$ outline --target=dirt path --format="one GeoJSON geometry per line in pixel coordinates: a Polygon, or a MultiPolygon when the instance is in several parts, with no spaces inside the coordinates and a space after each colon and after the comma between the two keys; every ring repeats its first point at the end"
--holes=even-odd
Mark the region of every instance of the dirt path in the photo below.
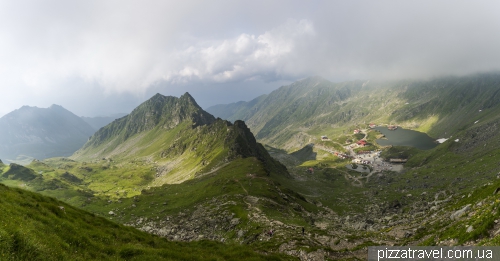
{"type": "MultiPolygon", "coordinates": [[[[349,181],[350,180],[352,180],[351,185],[358,187],[363,187],[363,183],[360,179],[360,177],[353,176],[349,173],[346,171],[339,169],[335,168],[331,168],[334,169],[335,169],[343,173],[344,174],[344,178],[349,181]]],[[[362,176],[361,178],[363,178],[362,176]]]]}
{"type": "Polygon", "coordinates": [[[249,195],[248,191],[247,191],[241,183],[242,182],[238,182],[240,181],[236,179],[233,180],[235,181],[240,184],[240,185],[247,195],[249,195]]]}
{"type": "Polygon", "coordinates": [[[212,174],[216,172],[220,169],[224,167],[230,163],[226,163],[210,171],[205,173],[201,173],[196,176],[196,178],[198,178],[208,175],[212,174]]]}

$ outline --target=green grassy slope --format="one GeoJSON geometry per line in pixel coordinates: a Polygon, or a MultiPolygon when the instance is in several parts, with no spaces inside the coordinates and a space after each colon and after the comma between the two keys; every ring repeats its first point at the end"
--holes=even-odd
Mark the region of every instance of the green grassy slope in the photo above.
{"type": "Polygon", "coordinates": [[[447,77],[426,81],[414,81],[408,84],[405,88],[406,90],[398,95],[399,98],[409,103],[393,111],[390,119],[397,122],[407,122],[411,121],[420,122],[425,122],[426,119],[434,118],[435,122],[424,131],[435,137],[448,137],[459,131],[472,126],[475,121],[482,122],[491,120],[498,117],[500,110],[500,74],[478,74],[465,77],[447,77]]]}
{"type": "Polygon", "coordinates": [[[186,93],[179,98],[157,94],[137,107],[128,115],[113,122],[97,131],[83,147],[72,157],[76,159],[88,157],[89,151],[97,147],[105,145],[105,150],[96,154],[90,155],[90,157],[98,157],[112,151],[124,142],[129,140],[135,135],[153,130],[159,128],[167,131],[176,127],[183,122],[190,120],[193,127],[204,125],[214,122],[215,118],[201,109],[190,95],[186,93]]]}
{"type": "Polygon", "coordinates": [[[215,118],[200,108],[189,94],[185,94],[179,98],[162,96],[158,94],[139,106],[128,116],[117,120],[98,131],[83,148],[76,152],[71,158],[75,160],[88,162],[94,164],[103,159],[120,163],[113,166],[117,168],[127,167],[131,164],[146,166],[154,172],[143,171],[143,175],[147,175],[150,179],[148,185],[157,186],[167,183],[179,183],[216,169],[236,158],[254,156],[265,162],[269,172],[274,171],[286,172],[283,166],[273,160],[268,154],[263,147],[257,144],[252,134],[243,122],[237,120],[233,125],[229,122],[215,118]]]}
{"type": "Polygon", "coordinates": [[[12,189],[0,184],[0,221],[0,260],[7,260],[237,260],[282,260],[285,256],[271,255],[264,256],[254,252],[248,247],[202,241],[190,243],[170,242],[164,239],[127,227],[113,223],[105,219],[75,208],[54,199],[30,192],[18,189],[12,189]]]}
{"type": "MultiPolygon", "coordinates": [[[[358,82],[332,83],[318,77],[308,78],[280,88],[266,96],[247,103],[242,103],[240,108],[245,108],[246,114],[236,113],[227,117],[231,119],[235,117],[245,120],[260,142],[289,151],[300,149],[308,143],[317,142],[321,134],[337,138],[342,131],[350,132],[355,128],[365,128],[368,123],[385,124],[395,124],[425,132],[436,138],[451,136],[464,129],[483,122],[489,122],[498,117],[500,110],[498,104],[500,85],[500,73],[489,73],[459,77],[444,77],[427,80],[406,80],[386,82],[358,82]],[[252,108],[246,108],[251,104],[252,108]]],[[[229,111],[239,111],[236,107],[229,111]]],[[[218,111],[224,106],[218,105],[218,111]]]]}
{"type": "Polygon", "coordinates": [[[267,175],[274,174],[286,177],[288,175],[285,167],[270,157],[266,150],[261,145],[256,143],[255,139],[243,122],[238,121],[233,125],[221,120],[212,124],[193,129],[188,127],[182,131],[182,135],[174,136],[175,141],[169,141],[169,136],[163,137],[163,143],[157,140],[133,158],[120,159],[119,157],[93,160],[86,162],[76,161],[65,158],[53,158],[42,161],[34,161],[25,167],[13,164],[1,167],[0,181],[11,186],[26,188],[47,195],[56,197],[77,206],[83,206],[88,204],[88,198],[97,197],[107,200],[132,197],[141,194],[142,190],[153,186],[160,186],[166,183],[178,183],[211,173],[237,159],[255,157],[261,162],[267,175]]]}
{"type": "Polygon", "coordinates": [[[370,84],[359,81],[338,83],[333,83],[318,77],[311,77],[280,88],[266,96],[252,101],[244,106],[253,105],[245,115],[233,115],[228,118],[240,117],[245,120],[258,140],[272,146],[284,148],[288,150],[296,150],[313,141],[321,135],[325,135],[335,137],[339,135],[336,128],[351,129],[358,125],[371,120],[379,122],[388,122],[389,114],[386,114],[401,103],[397,97],[398,92],[377,83],[370,84]]]}

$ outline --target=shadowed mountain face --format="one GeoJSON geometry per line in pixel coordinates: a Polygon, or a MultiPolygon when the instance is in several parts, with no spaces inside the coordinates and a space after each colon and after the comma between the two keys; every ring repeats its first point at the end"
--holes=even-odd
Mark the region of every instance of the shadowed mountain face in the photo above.
{"type": "Polygon", "coordinates": [[[94,132],[93,128],[80,118],[62,107],[57,105],[53,105],[48,108],[41,108],[25,106],[6,115],[0,118],[0,158],[6,161],[12,161],[19,157],[30,157],[40,159],[59,156],[68,156],[82,146],[94,132]]]}

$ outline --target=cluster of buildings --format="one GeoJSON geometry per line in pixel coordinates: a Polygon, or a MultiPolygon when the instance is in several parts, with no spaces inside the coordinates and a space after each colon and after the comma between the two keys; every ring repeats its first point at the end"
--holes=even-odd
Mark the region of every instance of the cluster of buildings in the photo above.
{"type": "Polygon", "coordinates": [[[335,152],[335,155],[340,158],[343,159],[351,158],[352,157],[346,154],[335,152]]]}
{"type": "Polygon", "coordinates": [[[353,159],[352,162],[358,164],[371,164],[371,161],[367,160],[357,159],[353,159]]]}

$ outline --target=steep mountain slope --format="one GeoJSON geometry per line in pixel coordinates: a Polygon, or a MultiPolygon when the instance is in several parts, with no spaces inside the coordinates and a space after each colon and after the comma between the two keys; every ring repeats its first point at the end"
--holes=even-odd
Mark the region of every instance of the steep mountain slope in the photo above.
{"type": "Polygon", "coordinates": [[[80,117],[86,122],[96,131],[103,127],[107,125],[116,119],[126,116],[128,114],[122,113],[117,113],[119,114],[114,114],[110,116],[106,116],[88,117],[80,117]]]}
{"type": "Polygon", "coordinates": [[[187,92],[179,98],[165,96],[158,94],[136,108],[128,116],[118,119],[96,132],[84,146],[70,158],[82,161],[93,161],[108,158],[126,164],[136,161],[142,161],[157,173],[151,176],[151,185],[157,186],[166,183],[179,183],[214,170],[238,157],[256,157],[264,162],[269,171],[286,172],[285,168],[270,157],[262,146],[256,143],[255,139],[243,121],[232,123],[218,119],[201,109],[187,92]]]}
{"type": "Polygon", "coordinates": [[[132,228],[117,224],[82,210],[77,209],[64,203],[48,197],[19,189],[9,188],[0,183],[0,218],[2,222],[0,229],[0,250],[1,260],[224,260],[228,259],[235,260],[294,260],[289,257],[271,254],[266,256],[256,253],[247,247],[204,241],[188,243],[172,242],[132,228]]]}
{"type": "Polygon", "coordinates": [[[75,153],[75,158],[84,157],[87,151],[105,144],[105,151],[100,152],[96,157],[110,155],[119,154],[119,152],[111,152],[126,141],[130,143],[131,137],[138,134],[144,134],[149,131],[156,130],[167,131],[173,129],[186,121],[190,121],[192,127],[209,124],[215,121],[215,118],[201,109],[190,95],[187,93],[179,98],[157,94],[147,101],[143,103],[126,116],[116,120],[101,129],[92,136],[82,149],[75,153]]]}
{"type": "Polygon", "coordinates": [[[366,126],[372,122],[379,124],[395,124],[425,132],[436,138],[448,137],[474,123],[490,121],[500,112],[499,102],[500,92],[500,73],[487,73],[460,77],[444,77],[427,80],[405,80],[386,82],[358,82],[332,83],[319,77],[311,77],[280,88],[267,95],[248,102],[242,102],[225,106],[221,105],[207,109],[216,112],[226,111],[226,114],[214,114],[231,120],[238,119],[245,120],[259,141],[273,146],[292,150],[296,150],[315,140],[322,134],[337,136],[344,131],[366,126]]]}
{"type": "Polygon", "coordinates": [[[405,100],[408,104],[397,109],[392,112],[391,119],[396,122],[421,122],[427,119],[432,118],[434,122],[426,131],[434,136],[445,136],[459,131],[476,124],[491,120],[498,117],[500,110],[500,74],[491,73],[489,74],[480,74],[463,77],[445,77],[427,81],[413,81],[404,87],[404,91],[399,93],[398,98],[405,100]]]}
{"type": "MultiPolygon", "coordinates": [[[[382,115],[376,111],[387,109],[379,107],[376,102],[370,104],[358,102],[368,98],[366,93],[372,91],[377,86],[364,83],[359,81],[340,83],[332,83],[320,77],[311,77],[280,88],[266,96],[258,98],[247,103],[240,103],[241,109],[233,109],[233,111],[242,111],[246,112],[232,115],[228,119],[238,119],[245,120],[257,139],[267,144],[287,149],[297,149],[311,142],[309,138],[309,132],[349,125],[371,114],[382,115]]],[[[390,93],[386,90],[381,89],[382,95],[390,93]]]]}
{"type": "Polygon", "coordinates": [[[53,105],[48,108],[41,108],[24,106],[0,118],[0,158],[6,161],[14,161],[19,157],[23,157],[42,159],[59,156],[69,156],[83,145],[94,132],[91,126],[89,125],[80,118],[62,107],[57,105],[53,105]]]}

